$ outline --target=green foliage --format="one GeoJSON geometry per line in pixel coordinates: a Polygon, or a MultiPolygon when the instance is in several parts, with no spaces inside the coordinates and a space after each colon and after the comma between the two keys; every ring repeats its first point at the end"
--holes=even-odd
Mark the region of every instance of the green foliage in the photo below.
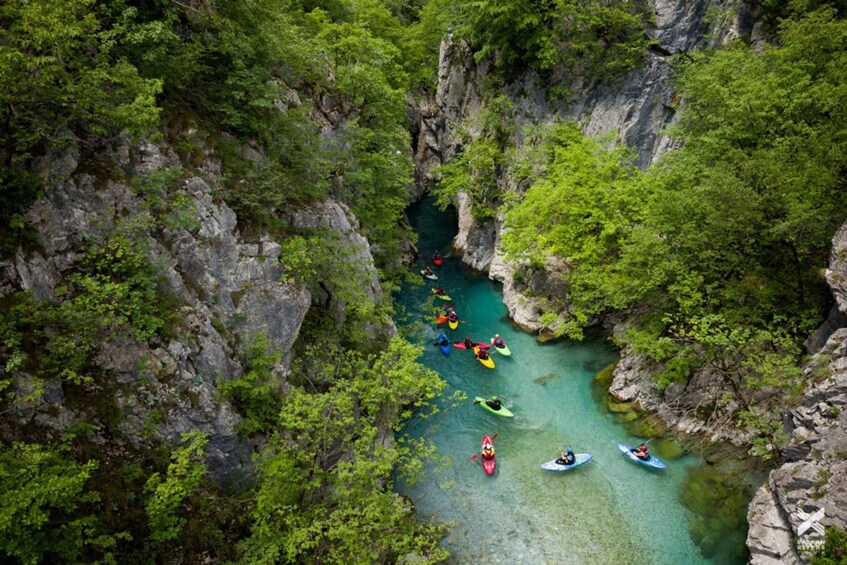
{"type": "Polygon", "coordinates": [[[686,143],[640,175],[625,156],[582,138],[575,129],[561,128],[536,143],[538,150],[524,154],[514,169],[532,182],[523,199],[507,212],[504,248],[511,257],[542,265],[550,254],[568,261],[565,291],[576,327],[561,324],[575,338],[594,313],[628,309],[637,312],[636,323],[621,341],[660,363],[659,387],[686,381],[694,370],[704,368],[721,379],[730,399],[742,409],[738,423],[759,432],[754,451],[768,456],[784,441],[778,421],[753,401],[775,394],[791,399],[801,388],[801,342],[821,320],[830,299],[818,272],[826,265],[831,237],[847,214],[847,193],[843,182],[847,151],[841,130],[843,121],[847,22],[835,19],[833,10],[822,9],[781,25],[779,47],[766,47],[758,52],[739,44],[725,51],[696,53],[679,62],[679,84],[686,104],[672,133],[686,143]]]}
{"type": "Polygon", "coordinates": [[[847,565],[847,532],[837,527],[827,526],[825,532],[825,542],[823,546],[815,555],[811,556],[810,561],[811,565],[847,565]]]}
{"type": "MultiPolygon", "coordinates": [[[[170,301],[158,291],[159,271],[150,261],[146,244],[138,232],[144,230],[148,218],[141,216],[125,224],[103,242],[93,242],[80,262],[78,271],[70,275],[64,284],[57,287],[54,301],[38,301],[26,292],[16,293],[7,305],[0,329],[0,341],[7,356],[6,374],[11,376],[17,371],[26,370],[37,379],[61,379],[76,384],[92,379],[90,360],[101,342],[128,334],[135,340],[147,340],[175,323],[175,315],[168,306],[170,301]]],[[[40,394],[40,387],[20,401],[25,401],[40,394]]],[[[9,385],[5,378],[0,385],[0,391],[9,385]]]]}
{"type": "Polygon", "coordinates": [[[440,179],[433,193],[437,196],[436,204],[443,210],[453,203],[457,194],[462,192],[470,196],[474,218],[482,220],[493,219],[500,201],[501,193],[499,182],[505,171],[506,162],[505,155],[511,144],[509,137],[511,130],[509,126],[509,115],[513,109],[511,102],[506,97],[500,96],[484,107],[470,120],[467,129],[459,133],[462,144],[459,154],[437,170],[440,179]],[[471,130],[482,131],[478,136],[472,136],[471,130]]]}
{"type": "Polygon", "coordinates": [[[150,537],[151,541],[157,544],[177,538],[186,521],[182,514],[185,501],[196,493],[206,472],[205,464],[200,461],[208,440],[207,435],[197,431],[193,431],[182,435],[183,447],[175,450],[171,455],[171,462],[168,466],[166,475],[163,479],[159,473],[154,473],[148,478],[145,488],[148,497],[145,506],[151,532],[150,537]]]}
{"type": "Polygon", "coordinates": [[[443,390],[444,384],[436,374],[415,362],[421,351],[400,339],[393,339],[385,353],[365,358],[351,351],[316,349],[294,370],[315,392],[298,389],[286,398],[279,423],[281,435],[263,452],[260,464],[260,488],[253,516],[252,536],[241,545],[244,563],[311,562],[334,562],[357,563],[393,562],[410,552],[418,555],[428,564],[443,559],[447,553],[438,546],[441,528],[416,524],[409,502],[391,492],[391,472],[419,469],[421,458],[432,454],[420,444],[380,440],[386,426],[390,428],[416,408],[423,408],[443,390]]]}
{"type": "Polygon", "coordinates": [[[0,26],[4,31],[4,40],[0,52],[0,106],[3,110],[0,144],[4,153],[3,166],[26,160],[35,148],[44,144],[59,144],[73,137],[74,131],[83,127],[95,133],[103,133],[110,129],[125,130],[132,133],[142,133],[159,120],[154,98],[161,90],[161,80],[142,78],[135,67],[115,52],[115,43],[124,39],[120,29],[105,27],[97,12],[95,0],[75,0],[37,1],[11,0],[0,5],[0,26]]]}
{"type": "MultiPolygon", "coordinates": [[[[607,273],[606,269],[620,253],[621,243],[631,231],[633,223],[640,217],[642,203],[637,171],[626,149],[604,150],[597,141],[583,137],[573,124],[561,124],[545,133],[553,140],[543,176],[528,189],[522,201],[506,213],[506,224],[510,229],[504,234],[503,246],[508,256],[514,259],[525,259],[543,266],[548,255],[557,255],[580,266],[566,273],[572,318],[585,322],[589,316],[613,305],[620,306],[632,299],[634,294],[643,291],[630,284],[625,273],[607,273]]],[[[578,337],[578,327],[568,332],[578,337]]],[[[542,148],[551,142],[544,141],[542,148]]]]}
{"type": "Polygon", "coordinates": [[[237,427],[239,434],[245,437],[269,431],[277,419],[281,400],[279,388],[273,377],[273,369],[280,359],[280,353],[269,349],[267,337],[263,334],[256,334],[250,338],[243,351],[245,373],[238,378],[220,383],[218,387],[222,394],[231,402],[242,418],[237,427]]]}
{"type": "Polygon", "coordinates": [[[32,160],[52,148],[63,147],[82,135],[121,132],[137,135],[145,132],[158,122],[159,112],[155,98],[161,92],[162,80],[142,77],[136,67],[117,52],[114,45],[125,38],[120,30],[109,26],[99,12],[95,0],[11,0],[0,4],[0,27],[3,39],[0,45],[0,195],[0,245],[5,253],[13,252],[17,244],[29,242],[19,213],[36,198],[43,180],[31,171],[32,160]]]}
{"type": "Polygon", "coordinates": [[[600,0],[546,0],[539,2],[524,0],[474,0],[458,5],[457,33],[468,38],[475,49],[477,60],[495,55],[500,68],[513,72],[525,66],[533,66],[538,69],[550,69],[557,65],[570,74],[590,78],[610,78],[641,64],[647,47],[651,44],[643,31],[649,20],[649,3],[642,1],[619,3],[611,3],[600,0]]]}
{"type": "Polygon", "coordinates": [[[169,167],[151,171],[139,178],[133,179],[133,185],[137,193],[145,199],[145,205],[157,225],[174,229],[180,228],[192,231],[200,228],[200,222],[194,200],[183,192],[177,192],[170,190],[184,173],[182,167],[169,167]]]}
{"type": "Polygon", "coordinates": [[[86,483],[97,464],[94,460],[80,465],[60,453],[40,445],[16,443],[0,452],[0,555],[29,564],[33,564],[55,559],[71,562],[79,559],[85,545],[94,543],[98,518],[91,514],[90,504],[97,500],[97,495],[86,490],[86,483]]]}

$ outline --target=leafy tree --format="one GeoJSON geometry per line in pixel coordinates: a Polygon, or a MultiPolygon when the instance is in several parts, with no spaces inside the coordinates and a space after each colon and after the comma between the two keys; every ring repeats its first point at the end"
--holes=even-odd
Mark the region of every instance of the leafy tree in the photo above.
{"type": "Polygon", "coordinates": [[[32,160],[51,148],[62,147],[83,136],[118,131],[136,135],[147,131],[158,122],[159,112],[155,99],[162,89],[162,80],[142,77],[136,67],[116,51],[115,44],[123,38],[120,29],[111,27],[100,18],[94,0],[11,0],[0,5],[0,147],[0,234],[3,246],[15,248],[23,239],[24,218],[19,212],[37,196],[42,180],[29,170],[32,160]]]}
{"type": "Polygon", "coordinates": [[[527,258],[531,264],[544,265],[547,255],[557,255],[576,265],[566,276],[572,315],[577,324],[566,322],[560,327],[574,337],[580,337],[580,325],[586,324],[591,316],[613,305],[622,306],[632,299],[634,289],[619,275],[610,280],[608,269],[620,255],[622,245],[641,213],[640,185],[637,170],[627,149],[606,150],[596,141],[583,137],[573,124],[561,124],[546,134],[556,141],[550,152],[544,175],[528,189],[522,201],[507,212],[505,222],[509,229],[503,236],[503,248],[512,259],[527,258]]]}
{"type": "Polygon", "coordinates": [[[280,404],[280,391],[273,379],[273,370],[280,358],[279,351],[270,351],[267,337],[263,334],[257,334],[250,338],[244,349],[245,367],[245,374],[236,379],[223,382],[218,387],[224,396],[229,399],[242,417],[242,421],[238,424],[238,432],[246,437],[269,430],[276,420],[280,404]]]}
{"type": "Polygon", "coordinates": [[[79,464],[56,451],[40,445],[16,443],[0,453],[0,555],[31,565],[50,559],[73,561],[79,559],[85,545],[92,543],[96,531],[97,519],[89,505],[97,500],[97,495],[86,490],[86,483],[97,464],[94,460],[79,464]]]}
{"type": "Polygon", "coordinates": [[[407,554],[419,555],[423,562],[437,562],[447,555],[438,545],[441,528],[416,524],[409,503],[391,492],[390,476],[395,469],[415,470],[428,451],[419,444],[397,443],[384,433],[415,408],[424,408],[445,386],[436,375],[415,362],[421,351],[400,339],[394,339],[383,354],[366,358],[349,351],[316,351],[305,358],[312,360],[296,369],[315,392],[298,389],[286,398],[280,416],[280,434],[263,453],[260,462],[260,488],[253,516],[253,535],[242,544],[243,561],[254,563],[298,562],[340,562],[359,563],[392,562],[407,554]]]}
{"type": "Polygon", "coordinates": [[[435,203],[443,210],[453,203],[457,194],[463,192],[471,198],[473,216],[482,220],[493,218],[501,199],[500,180],[507,170],[506,153],[512,144],[509,138],[511,131],[508,119],[513,109],[510,101],[501,95],[477,113],[466,129],[458,134],[462,144],[457,155],[436,171],[440,178],[438,184],[433,191],[437,198],[435,203]],[[470,131],[479,129],[481,133],[473,136],[470,131]]]}
{"type": "Polygon", "coordinates": [[[457,26],[458,33],[467,37],[476,51],[477,60],[494,55],[501,68],[514,72],[524,66],[533,66],[539,69],[550,69],[557,65],[574,75],[590,78],[608,78],[640,65],[650,43],[643,30],[649,19],[649,5],[645,2],[610,3],[599,0],[545,0],[538,2],[526,0],[474,0],[460,5],[457,26]]]}
{"type": "Polygon", "coordinates": [[[166,475],[163,479],[159,473],[152,473],[145,486],[145,492],[149,495],[145,507],[148,516],[151,533],[150,538],[154,543],[160,543],[176,539],[186,522],[180,510],[187,499],[196,493],[206,472],[205,464],[199,461],[208,440],[207,435],[197,431],[183,434],[182,441],[184,446],[171,453],[171,462],[168,466],[166,475]]]}

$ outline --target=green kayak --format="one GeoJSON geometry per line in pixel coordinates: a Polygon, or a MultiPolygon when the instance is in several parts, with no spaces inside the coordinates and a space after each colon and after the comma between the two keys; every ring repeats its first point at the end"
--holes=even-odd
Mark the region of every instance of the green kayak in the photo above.
{"type": "Polygon", "coordinates": [[[489,405],[488,401],[492,401],[497,397],[492,397],[491,399],[487,400],[481,397],[475,397],[474,402],[475,404],[479,404],[482,408],[488,411],[493,414],[505,417],[513,417],[514,414],[504,406],[501,405],[499,409],[496,409],[490,405],[489,405]]]}
{"type": "MultiPolygon", "coordinates": [[[[511,352],[507,345],[506,346],[505,341],[504,341],[502,346],[500,346],[494,345],[494,349],[499,353],[504,356],[511,356],[511,352]]],[[[496,338],[491,338],[491,343],[494,344],[494,339],[496,338]]]]}

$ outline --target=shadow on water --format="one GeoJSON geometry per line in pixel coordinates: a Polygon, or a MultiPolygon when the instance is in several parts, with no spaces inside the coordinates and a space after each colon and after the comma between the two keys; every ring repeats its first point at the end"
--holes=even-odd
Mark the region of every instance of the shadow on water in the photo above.
{"type": "Polygon", "coordinates": [[[443,545],[452,552],[454,563],[624,563],[633,559],[652,564],[745,563],[746,505],[754,485],[741,470],[734,477],[719,465],[708,467],[670,438],[657,437],[664,432],[651,417],[639,414],[631,404],[609,402],[607,391],[617,354],[600,336],[588,336],[582,343],[563,339],[541,344],[508,321],[499,283],[490,282],[484,274],[467,269],[449,247],[456,230],[455,214],[435,211],[430,198],[410,208],[410,219],[420,235],[418,270],[436,248],[446,257],[443,266],[434,269],[440,280],[405,286],[398,295],[398,305],[405,315],[399,322],[407,338],[426,347],[422,362],[439,373],[448,383],[447,395],[461,390],[470,398],[454,408],[442,401],[443,410],[431,421],[410,423],[408,430],[415,437],[426,435],[453,464],[444,470],[427,469],[428,477],[416,485],[397,484],[398,491],[414,501],[421,516],[455,524],[443,545]],[[448,357],[429,346],[442,331],[458,342],[466,335],[479,342],[499,333],[513,351],[511,358],[494,354],[495,370],[484,368],[470,352],[454,349],[448,357]],[[655,453],[669,463],[665,471],[653,472],[624,458],[616,443],[634,444],[650,436],[655,453]],[[540,464],[558,456],[558,449],[566,445],[593,455],[592,461],[567,473],[553,473],[540,469],[540,464]],[[433,323],[442,304],[432,298],[430,286],[445,286],[463,323],[453,332],[433,323]],[[498,471],[489,478],[468,458],[479,450],[480,437],[497,432],[498,471]],[[507,419],[489,413],[471,403],[474,396],[500,395],[515,417],[507,419]]]}

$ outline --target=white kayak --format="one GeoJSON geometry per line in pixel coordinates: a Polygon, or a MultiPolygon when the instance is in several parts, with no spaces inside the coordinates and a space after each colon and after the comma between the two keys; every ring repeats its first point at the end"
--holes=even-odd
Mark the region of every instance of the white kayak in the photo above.
{"type": "Polygon", "coordinates": [[[558,459],[553,460],[546,463],[541,464],[541,468],[545,470],[557,472],[566,471],[582,465],[592,459],[592,455],[585,453],[575,454],[575,462],[570,465],[564,465],[557,463],[558,459]]]}

